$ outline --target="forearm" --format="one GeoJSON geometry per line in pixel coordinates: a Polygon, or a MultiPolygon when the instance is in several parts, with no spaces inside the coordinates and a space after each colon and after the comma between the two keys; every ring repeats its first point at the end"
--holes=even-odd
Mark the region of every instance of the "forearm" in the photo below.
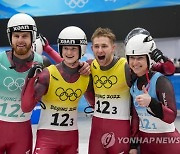
{"type": "Polygon", "coordinates": [[[90,92],[86,92],[84,95],[86,99],[90,106],[94,108],[95,102],[95,100],[94,93],[90,92]]]}
{"type": "Polygon", "coordinates": [[[154,116],[161,119],[163,121],[170,124],[170,123],[174,122],[177,113],[171,109],[164,105],[160,102],[159,103],[156,99],[152,98],[152,100],[149,106],[151,110],[151,111],[148,110],[149,113],[154,116]]]}
{"type": "Polygon", "coordinates": [[[34,94],[34,86],[33,86],[35,82],[36,78],[34,77],[35,78],[26,79],[26,81],[21,94],[21,105],[22,111],[26,113],[27,112],[29,112],[33,110],[36,105],[38,101],[38,100],[35,99],[34,94]]]}
{"type": "Polygon", "coordinates": [[[162,65],[164,72],[163,74],[166,75],[173,75],[175,72],[175,67],[172,61],[168,59],[166,62],[165,61],[163,65],[162,65]]]}
{"type": "Polygon", "coordinates": [[[159,62],[153,65],[152,69],[155,71],[161,72],[162,74],[167,75],[173,75],[175,72],[175,67],[173,63],[170,59],[166,59],[168,60],[163,63],[159,62]]]}
{"type": "Polygon", "coordinates": [[[43,47],[44,52],[45,52],[57,63],[59,63],[63,61],[63,57],[62,59],[59,54],[49,45],[47,45],[43,47]]]}
{"type": "Polygon", "coordinates": [[[170,124],[175,121],[175,120],[177,113],[178,112],[174,111],[167,107],[163,105],[162,107],[163,111],[163,119],[161,119],[165,122],[170,124]]]}
{"type": "Polygon", "coordinates": [[[93,86],[93,82],[92,75],[90,75],[90,78],[88,87],[84,95],[90,106],[94,108],[95,102],[95,95],[93,86]]]}

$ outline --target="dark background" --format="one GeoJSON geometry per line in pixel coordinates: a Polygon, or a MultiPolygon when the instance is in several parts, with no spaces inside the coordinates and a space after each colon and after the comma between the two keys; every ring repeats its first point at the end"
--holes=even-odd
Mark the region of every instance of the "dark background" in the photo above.
{"type": "MultiPolygon", "coordinates": [[[[116,35],[118,41],[122,41],[130,30],[136,27],[142,27],[146,29],[151,32],[151,35],[155,38],[176,37],[180,37],[180,5],[176,5],[178,6],[162,7],[154,8],[140,9],[115,11],[111,12],[91,13],[82,14],[68,15],[51,16],[41,17],[34,17],[38,28],[38,32],[42,33],[49,41],[50,44],[57,44],[57,38],[59,33],[63,28],[71,25],[75,25],[80,27],[85,31],[87,35],[88,41],[90,41],[91,36],[94,31],[97,27],[106,27],[111,28],[116,35]]],[[[0,22],[0,46],[8,46],[9,44],[7,39],[6,30],[8,19],[2,19],[0,22]]]]}

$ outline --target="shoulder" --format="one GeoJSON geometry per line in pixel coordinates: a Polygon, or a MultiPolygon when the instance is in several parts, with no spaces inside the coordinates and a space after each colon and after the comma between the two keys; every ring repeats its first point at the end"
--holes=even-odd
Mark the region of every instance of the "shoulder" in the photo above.
{"type": "Polygon", "coordinates": [[[51,62],[46,56],[42,55],[43,63],[44,66],[47,67],[51,65],[51,62]]]}
{"type": "Polygon", "coordinates": [[[157,87],[163,87],[165,89],[168,87],[173,87],[171,82],[166,76],[162,75],[160,75],[157,79],[157,87]]]}

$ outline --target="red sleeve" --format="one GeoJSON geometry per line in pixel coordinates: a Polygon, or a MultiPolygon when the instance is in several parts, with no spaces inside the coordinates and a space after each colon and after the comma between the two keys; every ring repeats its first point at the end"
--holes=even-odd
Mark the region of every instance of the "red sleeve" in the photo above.
{"type": "MultiPolygon", "coordinates": [[[[156,85],[156,91],[158,99],[159,100],[153,101],[152,100],[149,106],[156,117],[160,118],[163,121],[170,124],[170,123],[174,122],[176,117],[177,113],[176,103],[175,96],[172,84],[171,83],[165,76],[162,76],[158,78],[156,85]]],[[[154,98],[151,99],[154,100],[154,98]]]]}
{"type": "Polygon", "coordinates": [[[165,75],[173,75],[175,72],[175,67],[173,63],[169,58],[167,61],[163,63],[159,62],[155,64],[152,66],[152,70],[157,71],[165,75]]]}
{"type": "Polygon", "coordinates": [[[163,116],[162,120],[165,122],[169,123],[169,124],[175,121],[175,120],[177,113],[176,103],[175,96],[172,84],[171,83],[166,77],[162,76],[158,79],[157,83],[156,88],[158,98],[161,103],[162,101],[162,108],[163,116]]]}
{"type": "Polygon", "coordinates": [[[60,57],[59,53],[54,50],[49,44],[45,45],[43,48],[44,52],[45,52],[57,63],[59,63],[63,61],[63,58],[60,57]]]}
{"type": "Polygon", "coordinates": [[[86,99],[90,106],[94,108],[95,102],[95,95],[93,85],[92,76],[90,76],[90,80],[87,90],[84,95],[86,99]]]}
{"type": "Polygon", "coordinates": [[[45,69],[37,76],[32,78],[26,79],[25,84],[23,87],[21,95],[21,107],[23,112],[28,112],[32,111],[38,102],[41,98],[47,91],[49,83],[49,73],[47,69],[45,69]]]}
{"type": "Polygon", "coordinates": [[[136,111],[134,106],[132,102],[131,107],[131,137],[138,137],[139,125],[139,118],[136,111]]]}
{"type": "Polygon", "coordinates": [[[139,125],[139,118],[137,113],[134,107],[134,105],[132,102],[131,107],[131,125],[130,129],[131,127],[130,131],[131,135],[130,133],[132,139],[135,141],[137,142],[132,142],[130,146],[131,149],[137,149],[138,145],[138,139],[139,125]]]}
{"type": "Polygon", "coordinates": [[[26,113],[27,112],[28,112],[32,111],[36,104],[36,100],[34,98],[34,87],[31,85],[34,85],[36,79],[35,77],[30,79],[26,78],[25,85],[23,87],[21,95],[21,107],[22,111],[26,113]]]}

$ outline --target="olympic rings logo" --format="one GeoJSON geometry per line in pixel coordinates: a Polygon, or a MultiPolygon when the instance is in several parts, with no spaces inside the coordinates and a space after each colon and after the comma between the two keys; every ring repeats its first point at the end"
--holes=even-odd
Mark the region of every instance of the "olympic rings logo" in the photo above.
{"type": "Polygon", "coordinates": [[[71,8],[79,7],[80,8],[84,7],[87,2],[88,4],[88,0],[65,0],[65,4],[69,6],[71,8]]]}
{"type": "Polygon", "coordinates": [[[109,77],[103,76],[99,78],[96,74],[94,77],[94,82],[97,88],[101,88],[103,86],[108,89],[112,87],[112,85],[116,84],[117,82],[117,77],[113,75],[108,78],[109,77]]]}
{"type": "Polygon", "coordinates": [[[61,101],[64,101],[68,99],[71,101],[74,101],[81,96],[82,92],[80,89],[76,89],[74,92],[73,89],[69,88],[66,90],[64,90],[64,89],[60,87],[56,89],[55,93],[59,98],[61,101]]]}
{"type": "Polygon", "coordinates": [[[8,88],[9,91],[14,91],[18,89],[22,91],[22,88],[25,83],[25,79],[23,78],[18,78],[15,80],[11,77],[6,77],[3,81],[4,86],[8,88]]]}

